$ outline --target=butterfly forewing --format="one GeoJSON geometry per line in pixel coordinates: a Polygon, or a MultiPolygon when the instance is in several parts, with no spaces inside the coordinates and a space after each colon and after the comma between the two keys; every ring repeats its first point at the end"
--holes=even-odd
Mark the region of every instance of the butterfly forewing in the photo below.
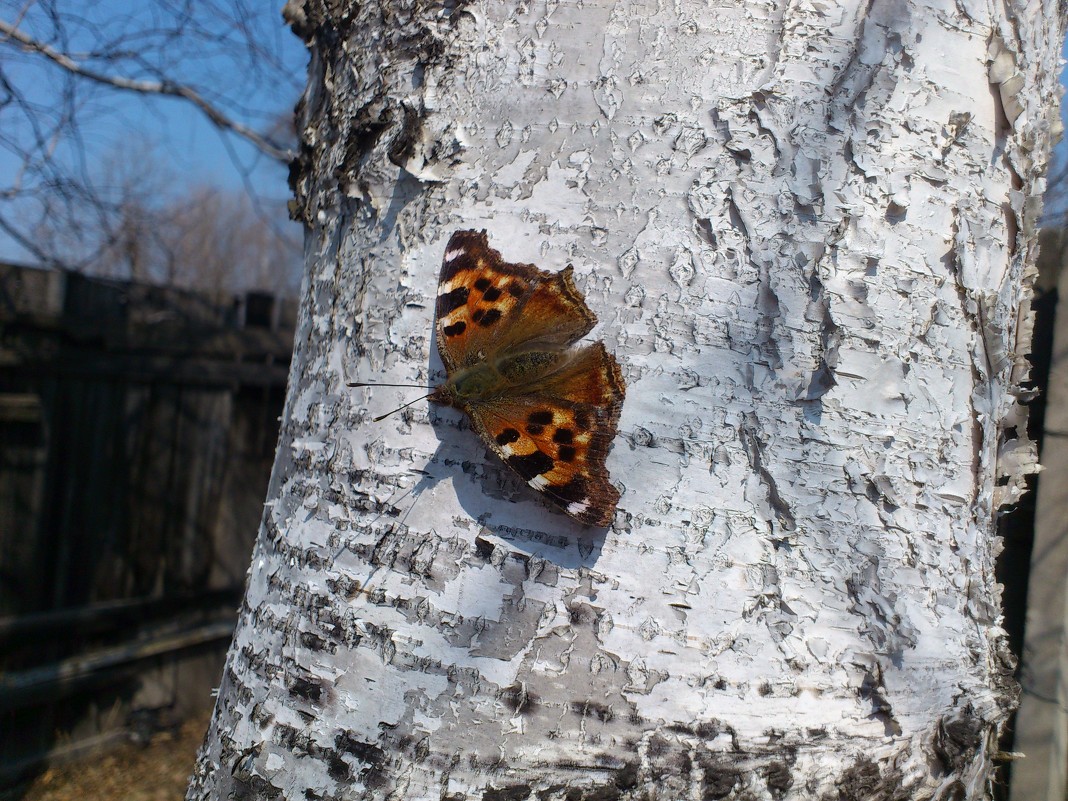
{"type": "Polygon", "coordinates": [[[574,286],[569,269],[559,273],[543,271],[530,264],[504,262],[499,252],[489,246],[486,232],[458,231],[452,235],[446,247],[439,282],[437,301],[437,334],[439,351],[443,362],[448,370],[470,366],[494,354],[499,356],[519,347],[565,347],[586,334],[597,321],[574,286]]]}

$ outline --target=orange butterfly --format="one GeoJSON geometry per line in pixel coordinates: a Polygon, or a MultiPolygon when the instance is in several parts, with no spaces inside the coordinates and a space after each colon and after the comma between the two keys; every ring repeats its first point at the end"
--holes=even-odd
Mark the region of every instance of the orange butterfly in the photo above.
{"type": "Polygon", "coordinates": [[[439,350],[448,378],[430,394],[430,401],[464,410],[485,442],[525,480],[577,520],[602,527],[610,524],[620,494],[610,482],[605,460],[616,430],[626,390],[618,364],[601,341],[576,349],[568,347],[590,331],[597,319],[574,284],[571,265],[555,275],[528,264],[507,263],[489,246],[486,231],[456,231],[447,243],[440,275],[437,302],[437,333],[439,350]]]}
{"type": "Polygon", "coordinates": [[[557,274],[544,271],[531,264],[507,263],[489,246],[486,231],[455,231],[446,246],[438,286],[436,321],[439,352],[447,372],[446,381],[430,392],[429,401],[462,409],[486,444],[531,486],[576,519],[588,525],[607,526],[612,520],[620,493],[609,481],[605,460],[615,434],[626,390],[618,364],[601,341],[578,348],[569,347],[592,329],[597,319],[574,284],[571,265],[557,274]]]}

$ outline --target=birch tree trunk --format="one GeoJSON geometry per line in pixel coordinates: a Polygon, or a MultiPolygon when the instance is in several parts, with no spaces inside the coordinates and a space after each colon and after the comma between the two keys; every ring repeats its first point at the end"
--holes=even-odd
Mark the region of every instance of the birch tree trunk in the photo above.
{"type": "Polygon", "coordinates": [[[1035,461],[1021,406],[1042,175],[1053,135],[1060,28],[1056,3],[789,2],[468,2],[291,0],[286,15],[313,53],[308,86],[299,113],[304,148],[294,171],[297,211],[306,223],[307,274],[281,441],[241,617],[189,799],[943,799],[986,798],[999,734],[1016,697],[994,572],[997,510],[1016,500],[1035,461]],[[434,382],[441,368],[431,337],[438,268],[452,231],[483,228],[506,259],[557,271],[569,263],[626,375],[627,398],[609,468],[623,498],[609,530],[586,529],[545,506],[486,449],[457,412],[419,404],[379,424],[369,420],[417,394],[413,389],[346,390],[345,381],[434,382]]]}

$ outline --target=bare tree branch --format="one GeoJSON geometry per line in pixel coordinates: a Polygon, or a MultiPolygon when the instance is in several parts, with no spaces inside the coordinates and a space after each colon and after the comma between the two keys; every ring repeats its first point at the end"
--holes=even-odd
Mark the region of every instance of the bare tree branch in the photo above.
{"type": "Polygon", "coordinates": [[[29,36],[5,21],[0,20],[0,33],[21,44],[27,49],[40,54],[60,67],[77,76],[118,89],[143,94],[152,94],[180,98],[194,105],[218,128],[230,131],[244,138],[266,155],[282,163],[287,163],[294,157],[293,152],[277,145],[257,132],[229,117],[205,99],[199,92],[188,86],[171,80],[151,81],[134,80],[105,74],[84,67],[71,57],[29,36]]]}
{"type": "Polygon", "coordinates": [[[298,232],[287,228],[285,205],[262,194],[255,181],[267,171],[282,179],[276,165],[286,162],[295,148],[294,132],[284,111],[300,91],[296,48],[281,20],[254,0],[146,0],[117,15],[78,0],[12,0],[0,25],[0,150],[14,160],[0,189],[0,246],[13,258],[27,257],[39,264],[102,275],[236,292],[255,286],[295,289],[299,261],[298,232]],[[245,188],[246,200],[194,169],[175,173],[169,166],[172,154],[158,151],[162,143],[182,154],[189,143],[158,139],[154,127],[172,128],[169,117],[142,125],[122,96],[142,98],[146,111],[160,113],[155,98],[179,98],[198,110],[184,114],[195,131],[210,123],[245,188]]]}

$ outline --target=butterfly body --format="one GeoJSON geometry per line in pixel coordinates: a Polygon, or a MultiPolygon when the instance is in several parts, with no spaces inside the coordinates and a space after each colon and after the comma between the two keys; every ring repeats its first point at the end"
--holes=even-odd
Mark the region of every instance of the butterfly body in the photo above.
{"type": "Polygon", "coordinates": [[[616,431],[625,391],[619,366],[601,342],[573,349],[572,344],[591,330],[597,319],[574,284],[572,267],[553,274],[529,264],[506,263],[489,245],[486,231],[456,231],[446,246],[439,283],[436,334],[448,378],[429,395],[430,401],[464,410],[485,442],[530,485],[577,520],[589,525],[608,526],[620,494],[609,481],[605,460],[616,431]]]}
{"type": "Polygon", "coordinates": [[[550,374],[563,358],[561,352],[527,351],[516,354],[507,354],[491,362],[479,362],[469,367],[460,369],[443,384],[436,388],[429,400],[437,403],[462,408],[472,405],[491,403],[500,398],[536,390],[540,381],[550,374]]]}

